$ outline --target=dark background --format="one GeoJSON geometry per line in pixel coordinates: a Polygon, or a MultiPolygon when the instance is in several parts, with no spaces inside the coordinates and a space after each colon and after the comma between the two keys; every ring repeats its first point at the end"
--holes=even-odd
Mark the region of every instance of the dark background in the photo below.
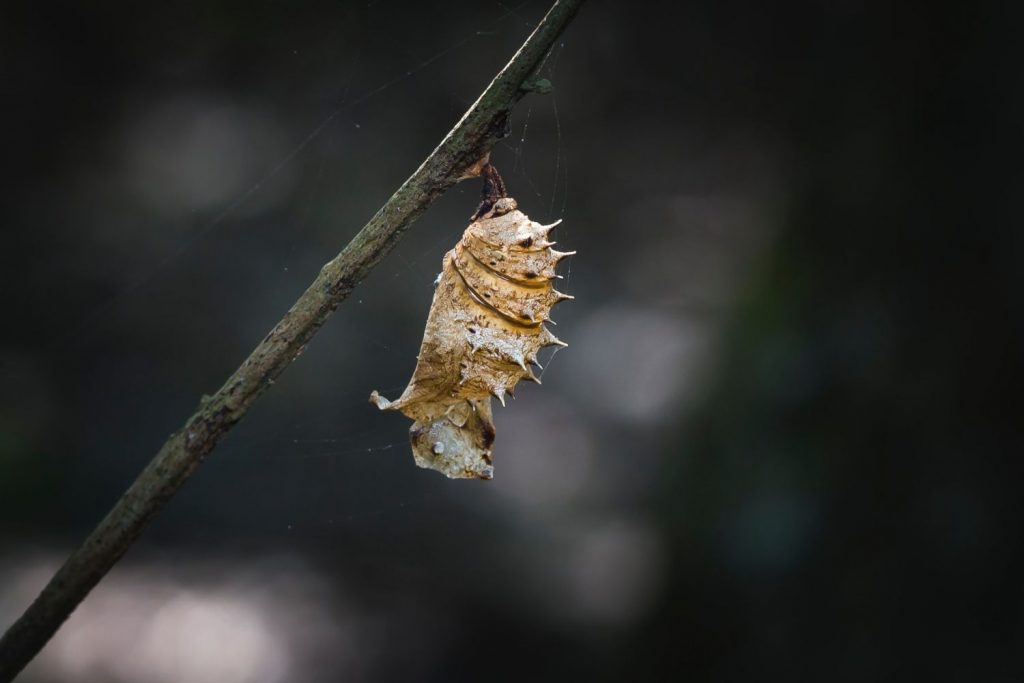
{"type": "MultiPolygon", "coordinates": [[[[1020,387],[1024,325],[1021,220],[1022,55],[1011,3],[623,3],[590,1],[543,67],[555,93],[524,99],[494,160],[523,209],[538,221],[564,217],[559,248],[576,250],[564,286],[578,298],[556,310],[559,336],[571,343],[508,408],[497,411],[496,480],[452,482],[412,464],[404,419],[365,402],[372,388],[392,398],[410,377],[441,256],[464,229],[480,188],[472,181],[455,188],[423,217],[199,471],[24,675],[24,681],[651,680],[1011,681],[1024,679],[1024,578],[1020,387]]],[[[0,627],[10,623],[197,402],[221,383],[333,255],[417,166],[519,45],[545,10],[545,2],[212,2],[197,3],[5,3],[0,14],[3,334],[0,338],[0,627]]]]}

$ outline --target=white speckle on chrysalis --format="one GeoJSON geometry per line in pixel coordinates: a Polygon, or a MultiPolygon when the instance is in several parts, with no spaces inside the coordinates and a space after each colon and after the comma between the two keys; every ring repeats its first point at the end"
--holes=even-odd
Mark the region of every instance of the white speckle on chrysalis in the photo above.
{"type": "Polygon", "coordinates": [[[434,444],[432,451],[436,454],[440,455],[444,453],[445,448],[444,443],[438,442],[434,444]]]}

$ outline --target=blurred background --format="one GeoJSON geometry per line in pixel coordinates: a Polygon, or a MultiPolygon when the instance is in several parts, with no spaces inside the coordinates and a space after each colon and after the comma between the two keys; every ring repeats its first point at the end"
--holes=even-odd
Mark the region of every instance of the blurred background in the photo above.
{"type": "MultiPolygon", "coordinates": [[[[1023,419],[1018,398],[1024,336],[1020,163],[1022,56],[1011,3],[758,2],[622,3],[594,0],[587,4],[543,67],[555,92],[525,98],[493,159],[522,208],[536,220],[561,219],[559,247],[580,252],[563,270],[573,301],[556,309],[557,333],[571,345],[545,362],[544,387],[523,386],[507,409],[498,409],[494,481],[452,481],[413,465],[403,416],[380,413],[366,401],[373,388],[393,398],[410,378],[442,255],[459,237],[478,201],[479,183],[464,182],[427,212],[218,449],[22,676],[28,682],[599,680],[891,680],[1008,681],[1024,679],[1024,517],[1020,496],[1023,419]]],[[[0,376],[0,629],[16,617],[200,399],[218,388],[314,277],[433,148],[543,16],[545,1],[114,3],[4,3],[0,16],[3,131],[0,376]]]]}

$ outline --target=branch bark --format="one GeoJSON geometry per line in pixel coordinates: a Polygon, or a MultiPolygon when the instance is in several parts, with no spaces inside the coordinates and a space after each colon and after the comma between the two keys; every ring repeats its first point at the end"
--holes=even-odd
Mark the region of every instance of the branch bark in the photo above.
{"type": "Polygon", "coordinates": [[[324,266],[311,285],[214,396],[203,397],[197,411],[166,442],[97,527],[71,555],[21,617],[0,638],[0,683],[10,682],[44,646],[70,614],[123,555],[146,526],[226,434],[245,415],[254,402],[299,355],[323,323],[352,290],[397,243],[409,226],[444,192],[465,177],[477,176],[495,143],[507,134],[510,112],[528,90],[542,90],[546,84],[533,79],[545,56],[581,6],[584,0],[558,0],[515,55],[438,146],[340,253],[324,266]]]}

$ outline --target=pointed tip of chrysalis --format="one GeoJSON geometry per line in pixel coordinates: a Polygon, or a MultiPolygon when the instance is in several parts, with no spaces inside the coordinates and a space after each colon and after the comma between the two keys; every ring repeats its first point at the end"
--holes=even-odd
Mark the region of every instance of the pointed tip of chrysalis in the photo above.
{"type": "Polygon", "coordinates": [[[554,222],[550,224],[545,225],[541,225],[539,232],[546,235],[561,223],[563,219],[559,219],[554,222]]]}
{"type": "Polygon", "coordinates": [[[561,347],[567,347],[568,344],[559,339],[548,330],[546,328],[541,332],[539,340],[542,347],[551,346],[553,345],[561,347]]]}
{"type": "Polygon", "coordinates": [[[522,376],[522,379],[541,385],[541,380],[536,376],[532,369],[528,369],[522,376]]]}
{"type": "Polygon", "coordinates": [[[491,393],[494,397],[498,399],[502,406],[505,407],[505,396],[506,392],[504,387],[492,388],[491,393]]]}
{"type": "Polygon", "coordinates": [[[375,405],[381,410],[386,410],[391,406],[392,402],[381,396],[375,389],[369,397],[369,402],[375,405]]]}

